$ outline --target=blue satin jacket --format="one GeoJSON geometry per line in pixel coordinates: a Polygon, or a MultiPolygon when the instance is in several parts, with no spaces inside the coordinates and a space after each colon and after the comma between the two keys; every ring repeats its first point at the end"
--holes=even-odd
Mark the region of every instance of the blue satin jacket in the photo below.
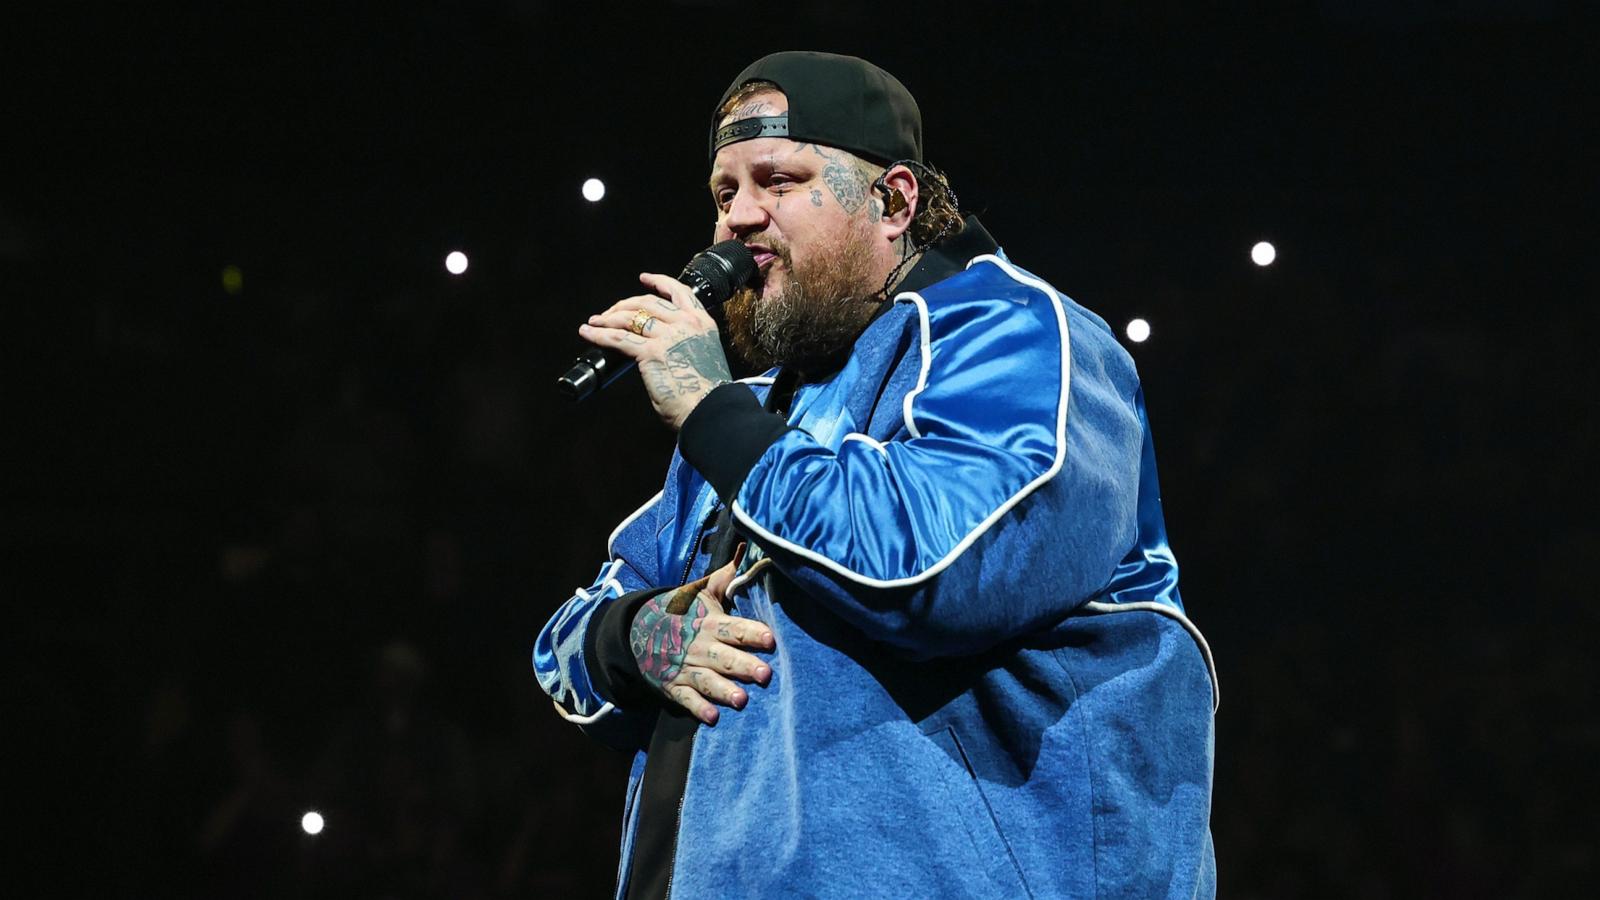
{"type": "Polygon", "coordinates": [[[735,613],[768,623],[776,637],[771,684],[694,736],[671,885],[672,896],[961,897],[1208,897],[1216,892],[1209,823],[1216,685],[1204,639],[1184,614],[1162,517],[1153,451],[1135,366],[1103,321],[997,253],[976,257],[960,273],[897,300],[863,332],[841,371],[794,393],[785,430],[740,471],[696,458],[692,439],[734,427],[768,388],[770,377],[717,389],[687,422],[662,491],[616,528],[598,578],[564,604],[539,636],[533,658],[538,677],[562,715],[613,746],[637,749],[624,828],[621,897],[634,835],[635,799],[655,709],[620,709],[596,693],[583,655],[590,619],[625,592],[675,586],[705,573],[695,545],[702,525],[725,497],[750,546],[734,584],[735,613]]]}

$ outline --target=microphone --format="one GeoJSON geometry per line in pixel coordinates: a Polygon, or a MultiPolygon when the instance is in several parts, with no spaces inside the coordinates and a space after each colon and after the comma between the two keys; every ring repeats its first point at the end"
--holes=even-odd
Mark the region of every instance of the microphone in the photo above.
{"type": "MultiPolygon", "coordinates": [[[[716,244],[698,254],[689,261],[678,279],[691,288],[696,298],[709,310],[723,303],[755,273],[756,269],[753,253],[740,240],[727,240],[716,244]]],[[[572,367],[558,379],[557,389],[577,403],[612,383],[636,365],[636,361],[615,349],[592,347],[577,358],[572,367]]]]}

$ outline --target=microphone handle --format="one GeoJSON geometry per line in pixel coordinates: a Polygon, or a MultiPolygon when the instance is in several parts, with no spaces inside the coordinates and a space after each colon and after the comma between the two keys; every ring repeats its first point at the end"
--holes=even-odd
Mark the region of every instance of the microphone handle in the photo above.
{"type": "Polygon", "coordinates": [[[582,353],[567,372],[558,378],[557,388],[575,402],[582,401],[612,383],[624,374],[636,367],[636,361],[617,350],[610,348],[591,347],[582,353]]]}
{"type": "MultiPolygon", "coordinates": [[[[607,387],[636,366],[636,361],[615,348],[590,347],[579,356],[569,370],[558,378],[557,388],[574,402],[579,402],[607,387]]],[[[683,276],[698,300],[709,308],[715,291],[709,281],[697,273],[687,273],[683,276]]]]}

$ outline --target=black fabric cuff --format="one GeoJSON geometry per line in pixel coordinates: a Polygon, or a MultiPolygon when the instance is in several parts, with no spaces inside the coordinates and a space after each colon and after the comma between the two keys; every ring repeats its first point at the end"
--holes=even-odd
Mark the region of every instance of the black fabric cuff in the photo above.
{"type": "Polygon", "coordinates": [[[634,617],[640,608],[653,597],[671,589],[651,588],[622,595],[591,619],[585,635],[585,659],[592,687],[606,700],[624,708],[636,706],[652,697],[652,690],[639,672],[630,644],[631,628],[634,617]]]}
{"type": "Polygon", "coordinates": [[[766,411],[747,386],[739,383],[731,383],[716,388],[702,400],[686,419],[680,432],[679,449],[681,454],[716,490],[724,503],[731,505],[748,473],[771,444],[790,428],[782,416],[766,411]]]}

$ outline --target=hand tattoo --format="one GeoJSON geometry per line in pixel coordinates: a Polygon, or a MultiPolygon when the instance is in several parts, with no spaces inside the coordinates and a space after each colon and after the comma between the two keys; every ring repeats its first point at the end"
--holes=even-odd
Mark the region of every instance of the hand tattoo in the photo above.
{"type": "Polygon", "coordinates": [[[710,610],[703,599],[696,599],[686,614],[680,616],[667,613],[662,605],[663,595],[652,599],[643,606],[635,616],[630,632],[630,646],[640,671],[644,678],[658,689],[667,693],[667,687],[682,671],[688,652],[688,648],[700,631],[710,610]]]}
{"type": "Polygon", "coordinates": [[[698,393],[709,389],[702,383],[709,382],[713,387],[720,383],[731,381],[731,373],[715,331],[686,338],[667,350],[667,364],[678,389],[683,393],[698,393]]]}
{"type": "Polygon", "coordinates": [[[677,397],[677,392],[671,379],[668,375],[668,367],[660,362],[653,360],[647,360],[640,363],[639,367],[642,377],[646,380],[649,393],[663,402],[672,400],[677,397]]]}

